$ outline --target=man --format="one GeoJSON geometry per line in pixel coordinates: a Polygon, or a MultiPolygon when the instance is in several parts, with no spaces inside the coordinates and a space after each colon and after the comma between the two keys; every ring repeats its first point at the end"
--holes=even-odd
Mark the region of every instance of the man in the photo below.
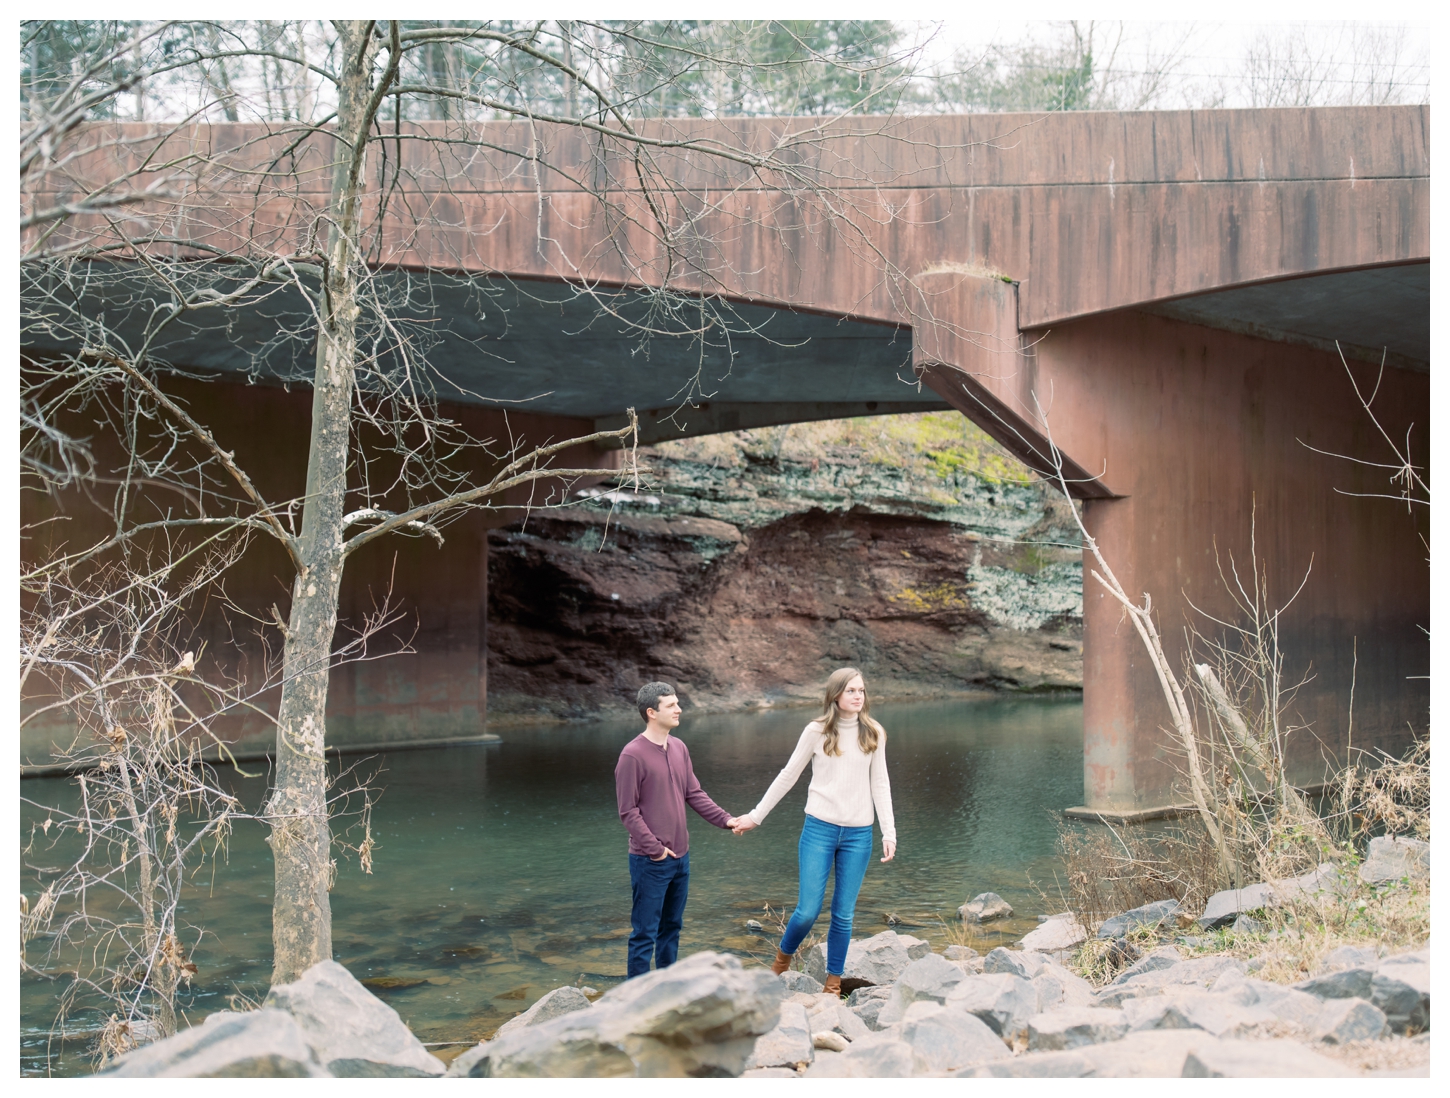
{"type": "Polygon", "coordinates": [[[648,973],[652,953],[658,969],[675,962],[688,891],[689,861],[685,808],[686,804],[709,823],[721,828],[734,828],[739,821],[713,802],[697,782],[686,745],[669,734],[680,722],[681,708],[673,685],[656,681],[641,687],[636,701],[647,728],[622,749],[615,771],[619,815],[629,833],[629,858],[632,896],[632,931],[628,945],[627,977],[648,973]]]}

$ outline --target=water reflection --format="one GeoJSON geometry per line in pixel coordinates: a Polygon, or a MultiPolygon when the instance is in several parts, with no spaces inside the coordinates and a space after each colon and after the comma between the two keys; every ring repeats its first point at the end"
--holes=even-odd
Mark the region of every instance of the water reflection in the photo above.
{"type": "MultiPolygon", "coordinates": [[[[379,760],[373,876],[342,860],[332,896],[336,958],[386,998],[425,1041],[476,1041],[552,987],[581,981],[602,990],[623,978],[629,911],[626,833],[615,815],[612,771],[619,750],[640,728],[630,721],[510,731],[499,746],[398,752],[379,760]]],[[[1017,909],[1017,918],[994,926],[984,946],[1025,933],[1042,906],[1027,878],[1051,881],[1055,823],[1064,807],[1081,799],[1081,705],[1073,701],[986,700],[880,706],[874,713],[885,724],[900,847],[893,864],[872,863],[857,903],[857,937],[883,930],[888,912],[920,926],[903,930],[941,943],[957,906],[980,891],[997,891],[1017,909]]],[[[795,848],[808,784],[805,775],[760,828],[740,838],[691,817],[692,882],[681,951],[711,948],[769,960],[775,937],[745,927],[767,905],[788,912],[795,899],[795,848]]],[[[206,929],[195,955],[201,973],[184,1007],[193,1024],[238,993],[260,1001],[270,978],[271,861],[259,827],[242,828],[234,835],[228,862],[202,879],[188,900],[186,916],[206,929]]],[[[796,710],[748,715],[686,717],[680,729],[706,791],[733,814],[752,807],[787,757],[809,713],[796,710]]],[[[25,1074],[44,1073],[57,986],[29,978],[22,980],[22,1067],[25,1074]]],[[[84,1040],[50,1048],[50,1067],[57,1075],[85,1072],[84,1040]]],[[[24,794],[45,804],[73,797],[72,786],[60,780],[26,781],[24,794]]],[[[260,804],[265,780],[232,779],[246,805],[260,804]]],[[[22,835],[35,814],[22,812],[22,835]]]]}

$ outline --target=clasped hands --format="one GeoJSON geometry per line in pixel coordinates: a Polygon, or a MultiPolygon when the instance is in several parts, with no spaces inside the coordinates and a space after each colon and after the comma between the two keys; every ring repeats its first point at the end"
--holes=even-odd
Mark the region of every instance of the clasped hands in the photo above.
{"type": "MultiPolygon", "coordinates": [[[[737,837],[758,826],[754,821],[745,816],[728,818],[726,825],[737,837]]],[[[883,857],[879,860],[886,864],[894,859],[896,851],[896,844],[894,840],[883,840],[883,857]]]]}

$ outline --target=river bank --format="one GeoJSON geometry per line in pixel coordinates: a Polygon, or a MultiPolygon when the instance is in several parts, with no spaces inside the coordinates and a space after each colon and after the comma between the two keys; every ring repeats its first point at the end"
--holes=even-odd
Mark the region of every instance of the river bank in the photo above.
{"type": "Polygon", "coordinates": [[[1060,498],[954,412],[766,428],[668,443],[640,451],[641,482],[602,484],[569,510],[541,513],[490,535],[489,720],[499,726],[625,712],[636,684],[657,677],[674,682],[689,705],[706,713],[811,704],[828,671],[847,663],[863,669],[877,698],[963,698],[979,692],[1073,692],[1081,690],[1081,553],[1077,532],[1060,498]]]}

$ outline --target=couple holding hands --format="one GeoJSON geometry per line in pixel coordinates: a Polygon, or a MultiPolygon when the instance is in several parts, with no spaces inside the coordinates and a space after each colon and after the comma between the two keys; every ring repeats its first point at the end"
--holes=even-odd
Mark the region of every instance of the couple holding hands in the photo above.
{"type": "Polygon", "coordinates": [[[871,716],[862,675],[855,668],[842,668],[831,675],[825,688],[823,713],[806,726],[791,757],[752,811],[733,817],[707,796],[694,774],[686,744],[669,734],[679,725],[681,708],[673,685],[653,681],[640,689],[636,702],[648,726],[622,750],[615,772],[619,815],[628,831],[632,905],[627,971],[629,978],[649,971],[651,954],[658,969],[675,962],[688,892],[689,864],[686,804],[709,823],[740,835],[759,826],[811,762],[812,774],[799,846],[799,899],[779,944],[772,970],[781,975],[820,913],[828,877],[834,866],[835,878],[828,938],[825,990],[838,995],[851,934],[856,899],[872,854],[872,820],[880,818],[885,863],[894,859],[896,843],[883,728],[871,716]]]}

